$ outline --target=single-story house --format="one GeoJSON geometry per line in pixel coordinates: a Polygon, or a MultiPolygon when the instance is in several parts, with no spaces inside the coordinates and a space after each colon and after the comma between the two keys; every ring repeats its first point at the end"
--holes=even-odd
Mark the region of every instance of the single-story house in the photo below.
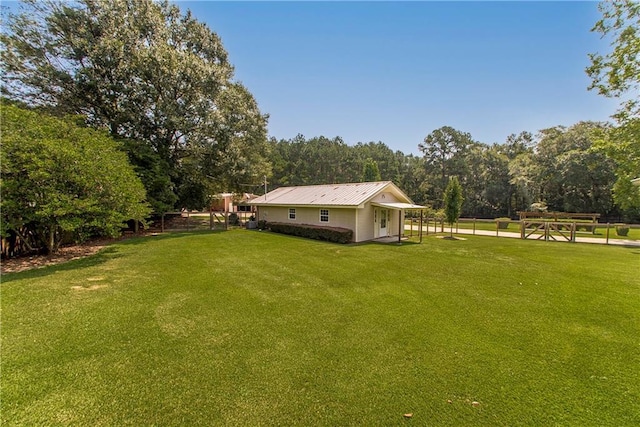
{"type": "Polygon", "coordinates": [[[257,219],[271,222],[292,223],[352,229],[355,243],[390,236],[401,236],[404,232],[404,214],[406,209],[424,209],[424,206],[417,205],[391,181],[372,182],[285,187],[278,188],[252,200],[248,203],[257,207],[257,219]]]}
{"type": "Polygon", "coordinates": [[[249,193],[238,194],[234,193],[220,193],[212,197],[210,209],[217,212],[253,212],[254,208],[248,202],[257,197],[256,195],[249,193]]]}

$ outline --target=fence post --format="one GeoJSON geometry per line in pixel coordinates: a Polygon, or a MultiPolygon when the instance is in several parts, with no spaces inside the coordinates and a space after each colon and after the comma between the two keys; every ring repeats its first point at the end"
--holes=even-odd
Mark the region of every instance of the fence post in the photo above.
{"type": "Polygon", "coordinates": [[[571,232],[571,242],[575,243],[576,241],[576,231],[577,229],[576,222],[574,222],[572,223],[571,232]]]}
{"type": "Polygon", "coordinates": [[[544,222],[545,241],[549,241],[549,222],[547,221],[544,222]]]}
{"type": "Polygon", "coordinates": [[[162,213],[161,220],[161,232],[164,233],[165,227],[164,223],[165,224],[164,220],[165,216],[165,213],[162,213]]]}
{"type": "Polygon", "coordinates": [[[495,221],[496,227],[496,237],[499,237],[499,221],[495,221]]]}
{"type": "Polygon", "coordinates": [[[477,234],[476,233],[476,218],[473,218],[473,235],[477,234]]]}
{"type": "Polygon", "coordinates": [[[609,239],[610,223],[608,222],[607,221],[606,238],[606,244],[609,244],[609,239]]]}
{"type": "Polygon", "coordinates": [[[524,220],[520,220],[519,225],[520,223],[521,239],[525,239],[526,230],[525,225],[525,224],[524,220]]]}

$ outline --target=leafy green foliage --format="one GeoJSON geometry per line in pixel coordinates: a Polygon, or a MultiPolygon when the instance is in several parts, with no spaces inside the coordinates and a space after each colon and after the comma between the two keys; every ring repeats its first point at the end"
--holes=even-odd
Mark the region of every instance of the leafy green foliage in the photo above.
{"type": "Polygon", "coordinates": [[[313,239],[345,244],[353,241],[353,230],[337,227],[330,227],[310,225],[300,224],[293,224],[273,222],[269,222],[267,225],[270,230],[274,232],[313,239]]]}
{"type": "Polygon", "coordinates": [[[362,182],[373,182],[380,181],[381,177],[379,169],[376,161],[368,157],[364,164],[363,171],[362,182]]]}
{"type": "Polygon", "coordinates": [[[624,237],[628,236],[630,229],[629,225],[625,224],[616,224],[615,227],[616,233],[618,236],[622,236],[624,237]]]}
{"type": "Polygon", "coordinates": [[[151,207],[153,212],[158,213],[168,212],[173,208],[177,200],[177,197],[169,173],[169,167],[166,161],[161,158],[148,144],[142,141],[128,139],[122,141],[124,149],[128,155],[129,160],[145,187],[148,201],[151,207]]]}
{"type": "Polygon", "coordinates": [[[2,132],[2,234],[19,233],[23,240],[31,241],[33,249],[45,247],[49,253],[56,251],[66,233],[71,233],[77,241],[92,235],[116,235],[125,222],[130,219],[143,220],[149,213],[148,205],[144,203],[145,193],[144,188],[118,144],[104,133],[79,126],[77,118],[71,117],[60,119],[34,111],[29,111],[4,103],[0,106],[2,114],[1,128],[2,132]]]}
{"type": "Polygon", "coordinates": [[[619,126],[601,134],[596,146],[617,163],[616,173],[617,179],[614,188],[615,202],[631,217],[640,217],[640,188],[632,185],[630,180],[640,176],[640,106],[639,102],[640,88],[640,3],[629,0],[616,0],[609,2],[604,2],[599,5],[602,17],[595,25],[592,30],[611,40],[612,50],[606,54],[590,53],[591,65],[585,70],[592,80],[591,89],[596,89],[601,95],[623,99],[622,107],[615,116],[619,126]]]}
{"type": "Polygon", "coordinates": [[[143,159],[136,159],[137,153],[130,155],[138,167],[151,161],[151,170],[141,174],[155,209],[164,209],[179,196],[189,195],[184,204],[191,204],[194,194],[211,194],[211,188],[234,190],[231,186],[268,173],[268,166],[263,159],[266,152],[266,116],[261,114],[253,97],[242,85],[233,81],[233,68],[218,36],[188,13],[183,15],[175,4],[146,0],[82,0],[71,3],[60,0],[42,2],[26,0],[27,12],[10,18],[1,35],[2,51],[3,90],[13,99],[23,100],[32,105],[43,105],[58,111],[85,115],[91,126],[108,129],[113,137],[134,140],[147,145],[143,159]],[[160,164],[168,169],[156,179],[152,178],[160,164]],[[158,156],[150,160],[149,149],[158,156]]]}
{"type": "Polygon", "coordinates": [[[592,30],[611,40],[612,51],[605,54],[594,53],[589,55],[592,64],[585,70],[593,82],[588,89],[595,89],[602,95],[615,98],[626,97],[618,116],[622,121],[640,114],[638,101],[640,93],[640,3],[630,0],[616,0],[600,3],[599,8],[603,17],[595,24],[592,30]]]}
{"type": "MultiPolygon", "coordinates": [[[[460,216],[463,201],[462,188],[457,177],[453,175],[450,179],[443,196],[445,217],[447,222],[452,225],[457,221],[460,216]]],[[[453,230],[452,226],[451,230],[453,230]]]]}
{"type": "Polygon", "coordinates": [[[568,128],[562,126],[541,130],[536,138],[529,131],[510,135],[504,143],[488,145],[476,142],[468,134],[446,127],[434,131],[421,147],[426,156],[420,157],[392,151],[383,143],[347,145],[339,138],[329,139],[322,137],[307,139],[300,135],[292,140],[271,140],[270,159],[274,169],[270,181],[271,187],[320,184],[331,182],[354,182],[363,178],[355,172],[364,169],[367,162],[373,161],[378,165],[381,180],[393,180],[415,202],[441,208],[443,201],[442,197],[449,176],[457,176],[463,188],[462,216],[489,218],[504,216],[512,217],[519,211],[528,210],[533,201],[545,201],[556,211],[594,212],[614,216],[620,212],[614,207],[611,190],[616,160],[604,156],[602,152],[594,151],[598,139],[596,131],[605,129],[606,125],[600,123],[582,122],[568,128]],[[444,171],[445,185],[441,184],[444,171]]]}
{"type": "Polygon", "coordinates": [[[467,169],[470,164],[467,158],[471,153],[473,148],[477,143],[474,141],[469,133],[459,131],[449,126],[445,126],[433,131],[425,137],[423,142],[419,144],[419,148],[424,154],[425,165],[427,173],[426,177],[430,184],[430,200],[443,200],[443,195],[450,176],[467,177],[467,169]]]}
{"type": "Polygon", "coordinates": [[[615,168],[615,163],[600,152],[592,149],[594,144],[594,135],[607,127],[602,124],[590,122],[581,122],[568,128],[558,127],[547,129],[541,131],[542,136],[536,148],[534,159],[536,163],[540,199],[545,201],[551,211],[558,210],[570,212],[609,212],[613,206],[613,202],[611,190],[615,179],[613,172],[615,168]]]}

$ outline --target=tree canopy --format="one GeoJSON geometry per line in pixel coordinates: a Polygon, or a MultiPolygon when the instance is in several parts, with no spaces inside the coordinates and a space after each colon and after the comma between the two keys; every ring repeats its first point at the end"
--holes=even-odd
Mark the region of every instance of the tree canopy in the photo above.
{"type": "Polygon", "coordinates": [[[613,190],[616,204],[626,211],[638,216],[640,215],[640,187],[632,185],[631,179],[640,177],[640,56],[640,3],[629,0],[616,0],[609,2],[604,2],[598,5],[603,17],[591,29],[610,41],[611,51],[604,53],[589,54],[591,63],[586,72],[592,80],[590,88],[597,90],[600,95],[621,99],[621,107],[614,117],[618,122],[618,126],[600,134],[595,146],[617,163],[616,173],[617,179],[613,190]]]}
{"type": "Polygon", "coordinates": [[[267,150],[266,131],[267,116],[261,114],[253,97],[246,88],[233,80],[233,67],[219,37],[204,24],[193,18],[190,13],[182,14],[177,6],[166,1],[138,0],[80,0],[71,3],[60,0],[24,0],[27,10],[22,14],[11,16],[1,38],[2,54],[3,90],[7,96],[34,106],[44,106],[58,113],[82,114],[92,127],[107,129],[113,137],[134,140],[147,145],[149,149],[143,160],[132,154],[131,161],[147,162],[155,155],[154,164],[168,168],[169,191],[154,191],[157,182],[145,181],[155,207],[172,205],[179,196],[195,186],[203,194],[248,180],[254,180],[268,172],[268,166],[262,159],[267,150]]]}
{"type": "Polygon", "coordinates": [[[364,164],[363,168],[363,172],[362,181],[365,182],[373,182],[381,180],[381,175],[376,161],[370,158],[367,158],[364,164]]]}
{"type": "Polygon", "coordinates": [[[449,179],[449,182],[444,192],[443,198],[444,206],[444,212],[446,220],[451,225],[451,234],[453,234],[453,224],[457,221],[460,216],[463,200],[462,189],[457,177],[455,175],[449,179]]]}
{"type": "Polygon", "coordinates": [[[145,201],[145,190],[140,180],[136,175],[120,145],[105,133],[80,126],[76,117],[58,118],[8,105],[3,102],[0,107],[2,117],[1,184],[2,194],[1,209],[3,237],[17,236],[34,250],[45,247],[48,252],[55,252],[65,236],[79,240],[96,235],[115,235],[120,231],[124,222],[131,219],[142,220],[151,212],[145,201]]]}

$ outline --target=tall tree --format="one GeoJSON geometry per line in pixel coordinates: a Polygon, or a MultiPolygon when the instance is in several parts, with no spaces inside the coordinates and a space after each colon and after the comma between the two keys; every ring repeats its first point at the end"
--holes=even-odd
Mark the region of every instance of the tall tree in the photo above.
{"type": "Polygon", "coordinates": [[[640,187],[631,185],[631,179],[640,177],[640,140],[639,136],[640,104],[640,3],[630,0],[616,0],[608,2],[604,2],[598,5],[603,17],[593,26],[592,31],[600,33],[601,37],[610,39],[611,50],[604,54],[596,53],[590,54],[591,64],[586,70],[592,82],[589,88],[597,90],[603,96],[623,99],[621,107],[615,116],[618,123],[617,127],[601,134],[597,146],[617,163],[616,175],[617,179],[614,190],[615,202],[630,214],[640,217],[640,187]]]}
{"type": "Polygon", "coordinates": [[[453,236],[453,224],[457,221],[460,216],[463,201],[462,188],[456,176],[450,177],[450,179],[443,196],[445,219],[450,224],[451,236],[453,236]]]}
{"type": "Polygon", "coordinates": [[[508,166],[509,162],[508,157],[502,151],[500,145],[494,145],[486,148],[482,151],[481,170],[481,174],[482,190],[481,191],[483,204],[481,213],[483,217],[495,217],[507,215],[511,216],[511,199],[513,191],[510,179],[508,166]]]}
{"type": "Polygon", "coordinates": [[[435,130],[425,137],[423,142],[419,144],[419,148],[424,154],[425,165],[428,179],[433,180],[429,196],[431,200],[442,200],[442,196],[447,185],[449,177],[455,175],[462,176],[467,165],[464,157],[470,147],[474,145],[474,141],[469,133],[462,132],[448,126],[445,126],[435,130]]]}
{"type": "Polygon", "coordinates": [[[0,105],[2,142],[1,161],[2,183],[2,236],[19,235],[21,239],[35,249],[43,247],[50,253],[57,250],[66,232],[70,233],[78,240],[94,235],[114,235],[119,232],[124,222],[130,219],[143,220],[149,213],[148,205],[144,203],[145,195],[144,187],[117,143],[105,133],[79,126],[76,118],[61,119],[7,105],[0,105]]]}
{"type": "Polygon", "coordinates": [[[371,182],[380,181],[381,177],[377,162],[369,157],[365,162],[363,169],[362,182],[371,182]]]}
{"type": "Polygon", "coordinates": [[[606,130],[607,126],[601,123],[589,122],[580,122],[568,128],[561,126],[540,130],[539,141],[530,160],[529,168],[525,171],[534,187],[535,201],[545,202],[552,211],[611,213],[612,205],[611,187],[613,187],[615,163],[601,152],[593,150],[594,138],[598,131],[606,130]]]}
{"type": "Polygon", "coordinates": [[[1,67],[4,74],[3,89],[12,99],[21,99],[32,105],[46,106],[58,112],[83,114],[92,126],[108,129],[112,136],[145,142],[168,167],[173,189],[177,192],[184,180],[204,185],[202,177],[211,176],[220,181],[235,180],[235,173],[244,174],[243,168],[227,169],[230,160],[234,165],[251,163],[253,173],[265,164],[254,160],[266,150],[266,116],[260,115],[255,101],[247,90],[233,81],[233,70],[219,37],[205,25],[167,1],[157,2],[150,0],[80,0],[71,3],[60,0],[23,0],[28,9],[23,13],[11,17],[0,38],[2,46],[1,67]],[[189,158],[199,167],[182,169],[185,159],[189,158]],[[220,160],[200,165],[203,156],[220,160]],[[198,170],[199,176],[183,176],[198,170]]]}

